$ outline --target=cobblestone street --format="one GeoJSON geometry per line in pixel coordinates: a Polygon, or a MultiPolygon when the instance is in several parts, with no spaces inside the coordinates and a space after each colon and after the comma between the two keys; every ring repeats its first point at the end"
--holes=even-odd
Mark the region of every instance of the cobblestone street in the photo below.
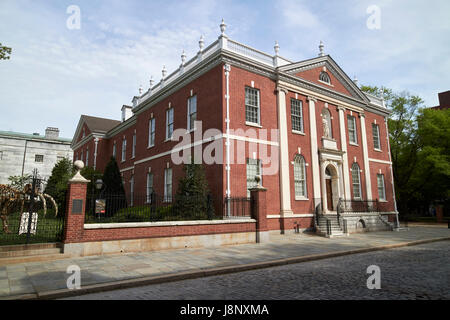
{"type": "Polygon", "coordinates": [[[241,300],[264,299],[450,299],[450,283],[449,279],[450,265],[450,251],[449,240],[434,243],[361,254],[357,254],[328,259],[225,275],[133,288],[74,297],[69,299],[208,299],[241,300]],[[370,275],[365,272],[370,265],[378,265],[381,270],[381,289],[369,290],[366,285],[367,279],[370,275]]]}

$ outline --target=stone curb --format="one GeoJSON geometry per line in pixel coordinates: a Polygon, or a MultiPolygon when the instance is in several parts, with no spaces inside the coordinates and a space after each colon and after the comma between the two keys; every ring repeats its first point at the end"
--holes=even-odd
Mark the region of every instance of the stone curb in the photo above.
{"type": "Polygon", "coordinates": [[[199,278],[240,272],[298,263],[324,259],[354,254],[371,252],[396,248],[450,240],[450,237],[441,237],[393,244],[350,250],[287,258],[260,262],[247,264],[205,269],[200,269],[172,274],[131,279],[90,285],[84,286],[78,290],[61,289],[59,290],[42,292],[42,293],[27,294],[15,296],[1,297],[0,300],[49,300],[100,292],[156,284],[199,278]]]}

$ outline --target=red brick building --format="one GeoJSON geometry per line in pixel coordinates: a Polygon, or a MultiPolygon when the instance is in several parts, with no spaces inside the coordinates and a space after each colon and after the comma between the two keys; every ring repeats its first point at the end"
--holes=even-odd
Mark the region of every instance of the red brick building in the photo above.
{"type": "Polygon", "coordinates": [[[175,159],[182,156],[187,161],[200,158],[204,164],[210,190],[216,200],[231,197],[247,197],[249,187],[255,186],[255,175],[261,175],[261,183],[267,190],[268,227],[272,230],[293,229],[296,224],[305,229],[313,226],[315,208],[331,216],[336,214],[339,199],[354,200],[379,200],[383,213],[358,212],[349,218],[349,230],[363,227],[374,230],[389,226],[386,220],[394,221],[396,211],[387,126],[387,117],[389,113],[382,99],[362,92],[329,55],[324,55],[321,42],[319,57],[295,63],[280,56],[277,42],[274,55],[267,54],[230,39],[225,33],[225,24],[221,23],[221,36],[205,49],[201,38],[199,53],[188,62],[183,51],[180,67],[169,75],[163,67],[161,81],[155,85],[150,79],[150,88],[132,99],[132,106],[122,106],[122,121],[81,116],[73,141],[74,160],[83,160],[87,165],[103,170],[112,154],[117,159],[128,195],[145,194],[152,191],[170,198],[176,191],[178,180],[183,174],[182,165],[175,159]]]}
{"type": "Polygon", "coordinates": [[[431,108],[433,109],[437,109],[441,110],[450,108],[450,89],[449,91],[441,92],[438,95],[439,101],[439,105],[431,108]]]}

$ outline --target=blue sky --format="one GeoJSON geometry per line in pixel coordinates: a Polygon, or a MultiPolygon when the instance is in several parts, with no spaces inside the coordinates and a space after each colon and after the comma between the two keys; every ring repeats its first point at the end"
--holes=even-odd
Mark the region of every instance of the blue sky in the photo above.
{"type": "Polygon", "coordinates": [[[319,40],[325,42],[325,49],[352,79],[355,75],[361,84],[384,85],[398,91],[406,90],[423,98],[427,106],[438,105],[437,92],[450,90],[450,18],[450,0],[420,1],[407,0],[383,1],[371,0],[323,1],[284,0],[276,1],[168,1],[114,1],[108,0],[74,1],[44,1],[0,0],[0,43],[13,48],[12,59],[0,62],[0,129],[30,133],[37,132],[43,133],[46,126],[60,127],[62,137],[72,138],[81,113],[120,120],[120,109],[123,104],[130,104],[141,83],[146,91],[151,74],[156,81],[160,81],[162,65],[166,65],[169,74],[179,66],[181,51],[186,50],[188,60],[197,52],[200,35],[204,34],[206,46],[218,38],[221,18],[228,24],[227,33],[231,38],[272,54],[275,40],[280,44],[280,55],[294,61],[317,57],[319,40]],[[81,11],[81,29],[72,31],[65,26],[70,15],[66,11],[70,5],[77,5],[81,11]],[[380,7],[381,29],[368,29],[366,23],[370,15],[366,10],[371,4],[380,7]]]}

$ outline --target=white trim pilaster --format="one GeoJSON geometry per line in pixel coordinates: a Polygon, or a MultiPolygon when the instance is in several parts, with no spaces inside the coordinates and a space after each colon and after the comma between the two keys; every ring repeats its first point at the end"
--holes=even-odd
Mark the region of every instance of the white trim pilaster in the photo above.
{"type": "Polygon", "coordinates": [[[345,152],[342,163],[343,171],[344,193],[345,199],[347,200],[351,200],[350,186],[349,169],[347,149],[347,141],[345,125],[345,117],[344,110],[346,110],[342,107],[340,106],[338,107],[339,117],[340,132],[341,146],[341,151],[345,152]]]}
{"type": "Polygon", "coordinates": [[[287,127],[286,104],[286,96],[287,90],[281,88],[277,88],[277,95],[278,117],[279,141],[279,155],[280,163],[279,167],[280,171],[280,194],[281,198],[280,205],[280,211],[282,216],[291,215],[293,214],[291,207],[290,186],[290,179],[289,172],[290,168],[289,161],[288,138],[287,127]]]}
{"type": "Polygon", "coordinates": [[[362,112],[360,115],[362,142],[361,140],[363,150],[364,172],[365,176],[366,192],[367,198],[368,200],[372,200],[371,178],[370,173],[370,167],[368,153],[367,139],[365,121],[365,116],[362,112]]]}
{"type": "Polygon", "coordinates": [[[314,202],[315,208],[320,202],[321,195],[320,188],[320,173],[318,153],[317,129],[316,124],[316,112],[315,103],[317,102],[316,98],[308,96],[309,108],[310,129],[311,145],[311,164],[312,170],[313,188],[313,192],[314,202]]]}

